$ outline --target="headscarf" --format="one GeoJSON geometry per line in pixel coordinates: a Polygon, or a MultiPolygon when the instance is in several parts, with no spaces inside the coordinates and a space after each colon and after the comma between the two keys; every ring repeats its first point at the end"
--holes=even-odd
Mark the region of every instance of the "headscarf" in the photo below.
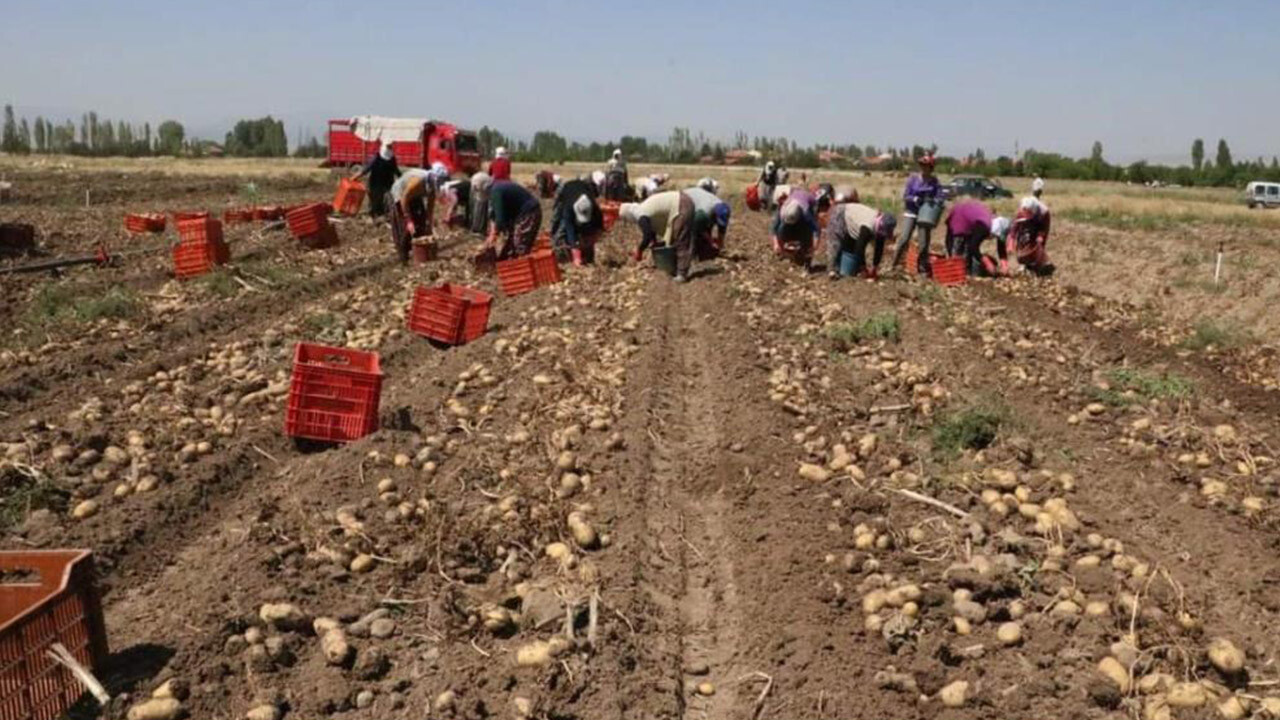
{"type": "Polygon", "coordinates": [[[1011,226],[1010,220],[1006,217],[1000,216],[994,219],[991,226],[991,234],[998,240],[1003,241],[1006,237],[1011,226]]]}
{"type": "Polygon", "coordinates": [[[500,146],[495,149],[495,158],[503,158],[507,156],[507,151],[505,147],[500,146]]]}
{"type": "Polygon", "coordinates": [[[716,225],[722,228],[727,228],[729,224],[731,212],[729,204],[724,202],[719,202],[714,206],[713,214],[716,225]]]}
{"type": "Polygon", "coordinates": [[[444,164],[440,162],[433,162],[429,171],[431,180],[437,184],[443,183],[449,179],[449,172],[444,164]]]}
{"type": "Polygon", "coordinates": [[[596,170],[591,173],[591,179],[593,183],[599,187],[603,187],[606,179],[606,176],[604,172],[600,170],[596,170]]]}
{"type": "Polygon", "coordinates": [[[780,211],[780,216],[783,222],[789,225],[798,223],[802,219],[803,211],[799,203],[794,200],[788,200],[783,205],[780,211]]]}
{"type": "Polygon", "coordinates": [[[391,161],[394,157],[394,150],[392,144],[387,141],[383,141],[380,148],[379,154],[382,159],[386,161],[391,161]]]}
{"type": "Polygon", "coordinates": [[[611,156],[615,159],[621,159],[622,155],[621,149],[614,149],[611,156]]]}
{"type": "Polygon", "coordinates": [[[488,190],[493,181],[491,176],[487,172],[480,171],[472,175],[471,180],[471,186],[472,190],[482,193],[488,190]]]}
{"type": "Polygon", "coordinates": [[[1032,187],[1032,193],[1038,193],[1043,192],[1045,185],[1044,179],[1037,177],[1033,180],[1032,187]]]}
{"type": "Polygon", "coordinates": [[[585,224],[590,221],[592,213],[593,203],[589,195],[583,194],[574,202],[572,206],[577,224],[585,224]]]}
{"type": "Polygon", "coordinates": [[[881,211],[877,217],[875,231],[876,234],[882,237],[892,237],[896,224],[896,218],[891,212],[885,211],[881,211]]]}
{"type": "Polygon", "coordinates": [[[718,195],[719,187],[719,183],[711,177],[703,177],[697,181],[696,185],[701,188],[713,194],[718,195]]]}

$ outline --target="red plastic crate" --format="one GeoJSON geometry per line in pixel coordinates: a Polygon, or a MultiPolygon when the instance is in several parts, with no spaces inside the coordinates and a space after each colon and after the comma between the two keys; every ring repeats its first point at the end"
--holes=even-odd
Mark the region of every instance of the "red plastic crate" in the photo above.
{"type": "Polygon", "coordinates": [[[460,345],[474,340],[486,333],[492,302],[492,295],[466,286],[445,284],[433,288],[417,287],[407,318],[410,331],[446,343],[460,345]]]}
{"type": "Polygon", "coordinates": [[[286,213],[286,220],[290,231],[295,237],[300,239],[320,233],[324,228],[329,227],[328,216],[329,211],[326,203],[315,203],[291,209],[286,213]]]}
{"type": "Polygon", "coordinates": [[[538,234],[533,245],[532,250],[533,252],[546,251],[550,251],[552,247],[551,237],[549,232],[544,231],[538,234]]]}
{"type": "Polygon", "coordinates": [[[340,214],[353,215],[358,214],[366,193],[366,188],[361,182],[348,178],[343,178],[340,182],[332,205],[340,214]]]}
{"type": "Polygon", "coordinates": [[[124,224],[127,231],[135,234],[163,232],[166,226],[166,218],[163,214],[149,213],[129,213],[124,216],[124,224]]]}
{"type": "Polygon", "coordinates": [[[935,259],[932,263],[933,277],[936,282],[945,286],[956,286],[967,283],[966,260],[962,257],[948,257],[950,258],[935,259]]]}
{"type": "Polygon", "coordinates": [[[92,553],[87,550],[51,550],[47,551],[0,551],[0,570],[6,577],[0,584],[0,720],[53,720],[61,717],[84,694],[84,688],[71,672],[46,654],[54,643],[60,643],[82,665],[91,671],[101,667],[109,653],[100,602],[96,590],[92,553]]]}
{"type": "Polygon", "coordinates": [[[285,214],[285,210],[280,206],[260,206],[253,209],[255,220],[262,221],[272,221],[284,218],[285,214]]]}
{"type": "Polygon", "coordinates": [[[603,200],[598,203],[602,216],[603,228],[606,232],[610,231],[618,219],[620,210],[621,203],[614,201],[609,201],[603,200]]]}
{"type": "Polygon", "coordinates": [[[534,252],[530,255],[536,286],[540,287],[560,282],[562,278],[555,256],[550,250],[534,252]]]}
{"type": "Polygon", "coordinates": [[[531,256],[525,256],[497,262],[496,269],[501,290],[506,296],[514,296],[535,290],[537,284],[531,256]]]}
{"type": "Polygon", "coordinates": [[[217,265],[225,264],[229,259],[229,248],[223,243],[191,241],[179,243],[173,247],[173,259],[175,276],[180,279],[186,279],[208,273],[217,265]]]}
{"type": "Polygon", "coordinates": [[[299,342],[296,346],[290,392],[286,410],[285,433],[291,437],[343,443],[356,440],[375,431],[378,426],[378,414],[383,377],[377,353],[299,342]]]}
{"type": "Polygon", "coordinates": [[[228,224],[239,223],[246,223],[253,222],[255,218],[255,210],[252,208],[247,208],[243,209],[230,209],[225,211],[223,217],[223,221],[228,224]]]}
{"type": "Polygon", "coordinates": [[[310,235],[298,238],[301,244],[309,249],[324,249],[337,246],[339,243],[339,237],[336,229],[333,225],[328,224],[326,219],[326,225],[319,231],[310,235]]]}
{"type": "Polygon", "coordinates": [[[176,211],[172,213],[175,223],[177,223],[188,220],[198,220],[207,219],[209,215],[208,211],[176,211]]]}
{"type": "Polygon", "coordinates": [[[177,222],[177,231],[181,242],[202,242],[221,243],[223,239],[222,222],[218,220],[205,217],[206,218],[181,220],[177,222]]]}

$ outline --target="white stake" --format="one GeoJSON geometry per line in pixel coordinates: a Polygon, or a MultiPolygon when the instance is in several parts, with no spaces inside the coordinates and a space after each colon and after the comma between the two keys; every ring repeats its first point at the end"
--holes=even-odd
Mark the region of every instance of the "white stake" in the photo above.
{"type": "Polygon", "coordinates": [[[85,190],[85,206],[86,208],[90,207],[90,191],[87,187],[85,190]]]}
{"type": "Polygon", "coordinates": [[[1220,241],[1217,253],[1216,260],[1214,278],[1214,283],[1216,286],[1219,282],[1223,256],[1224,247],[1224,243],[1220,241]]]}

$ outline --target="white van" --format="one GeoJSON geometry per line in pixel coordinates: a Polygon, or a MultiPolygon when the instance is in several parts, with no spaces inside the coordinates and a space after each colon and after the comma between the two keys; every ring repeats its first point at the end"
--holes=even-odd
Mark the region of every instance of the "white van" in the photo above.
{"type": "Polygon", "coordinates": [[[1255,181],[1248,183],[1245,189],[1245,199],[1247,206],[1251,209],[1257,207],[1267,207],[1280,206],[1280,183],[1255,181]]]}

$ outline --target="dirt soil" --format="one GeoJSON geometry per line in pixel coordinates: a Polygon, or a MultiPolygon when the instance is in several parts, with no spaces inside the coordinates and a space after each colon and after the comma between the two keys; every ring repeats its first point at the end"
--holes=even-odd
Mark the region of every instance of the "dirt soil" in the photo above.
{"type": "MultiPolygon", "coordinates": [[[[164,704],[162,718],[864,718],[1133,718],[1277,717],[1280,587],[1272,357],[1259,351],[1186,350],[1187,324],[1091,293],[1067,272],[1058,280],[1019,278],[949,289],[898,276],[874,282],[809,275],[770,253],[765,218],[736,205],[728,252],[681,285],[628,258],[635,228],[614,229],[593,268],[562,267],[564,282],[510,299],[470,265],[471,237],[447,232],[438,261],[405,269],[392,261],[383,227],[347,219],[335,251],[303,251],[280,228],[235,227],[233,286],[171,279],[163,252],[117,266],[0,279],[12,341],[0,357],[1,521],[7,547],[94,548],[112,656],[98,673],[115,699],[105,710],[86,699],[78,715],[120,717],[164,704]],[[380,431],[344,447],[300,447],[281,433],[294,342],[302,339],[378,351],[384,370],[380,431]],[[496,294],[487,334],[467,345],[443,349],[403,329],[415,286],[458,281],[496,294]],[[86,299],[123,287],[144,309],[112,317],[31,316],[32,306],[55,285],[86,299]]],[[[224,206],[238,201],[238,181],[203,178],[182,182],[99,179],[102,210],[62,211],[63,179],[31,176],[22,185],[37,188],[15,214],[38,224],[48,253],[82,250],[118,229],[123,211],[224,206]]],[[[284,180],[259,186],[264,204],[328,199],[328,183],[284,180]]]]}

